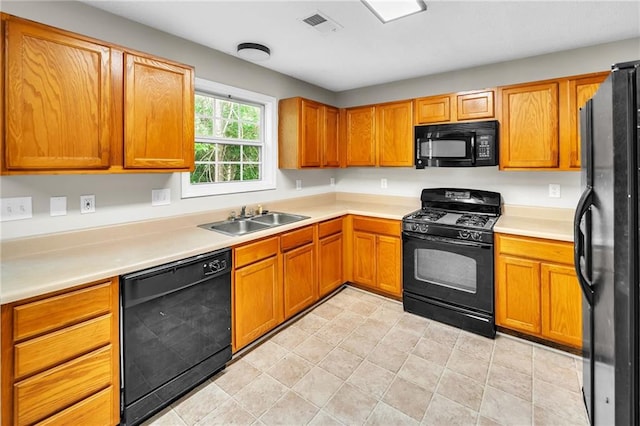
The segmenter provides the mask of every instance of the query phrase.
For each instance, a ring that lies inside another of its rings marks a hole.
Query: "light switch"
[[[50,216],[63,216],[67,214],[67,196],[57,196],[55,197],[50,197]]]

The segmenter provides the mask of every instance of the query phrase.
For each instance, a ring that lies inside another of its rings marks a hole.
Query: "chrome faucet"
[[[240,217],[242,218],[246,217],[246,206],[242,206],[241,209]]]

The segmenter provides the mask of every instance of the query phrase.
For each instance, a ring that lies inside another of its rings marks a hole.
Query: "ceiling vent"
[[[302,22],[312,27],[319,32],[325,34],[338,31],[343,28],[342,26],[320,11],[316,11],[315,13],[302,19]]]

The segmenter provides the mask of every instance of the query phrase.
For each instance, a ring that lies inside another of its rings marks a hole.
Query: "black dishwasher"
[[[121,425],[134,425],[151,416],[223,368],[231,358],[231,275],[232,265],[230,249],[224,249],[125,275],[120,277],[121,395]]]

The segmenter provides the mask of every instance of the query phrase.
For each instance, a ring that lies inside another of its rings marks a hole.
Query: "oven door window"
[[[476,259],[456,253],[433,249],[416,249],[414,253],[415,257],[415,279],[419,281],[428,282],[432,284],[457,290],[475,294],[477,290],[477,264]]]

